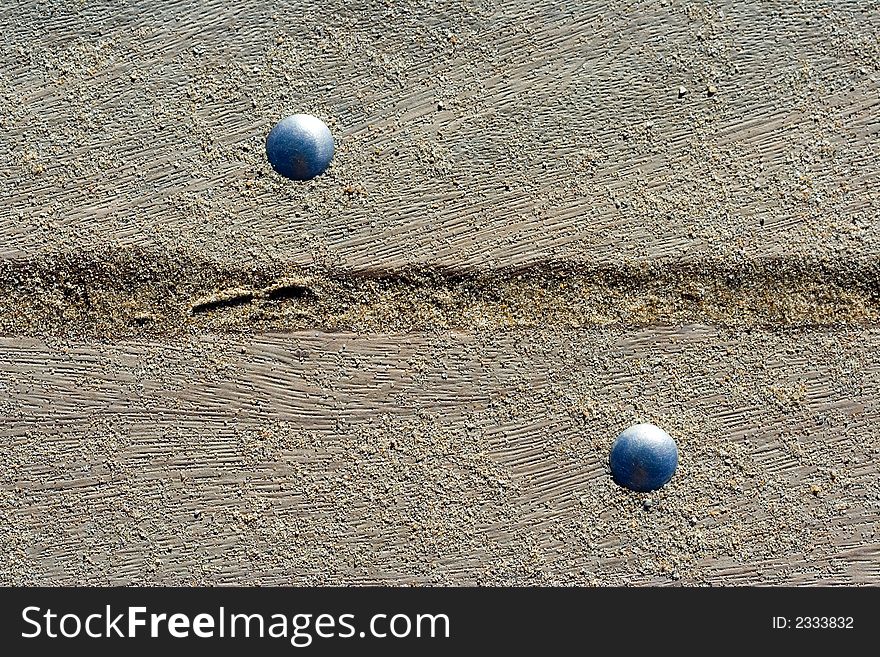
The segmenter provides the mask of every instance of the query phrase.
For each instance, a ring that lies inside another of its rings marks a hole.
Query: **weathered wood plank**
[[[877,304],[880,6],[853,0],[724,3],[579,1],[259,1],[135,2],[15,2],[0,6],[0,333],[0,579],[5,583],[569,583],[878,584],[878,357]],[[680,440],[682,469],[647,512],[640,497],[615,488],[604,467],[614,433],[636,419],[656,420]],[[278,180],[265,162],[262,140],[275,119],[300,110],[324,117],[337,135],[337,158],[328,174],[303,186]],[[272,299],[272,291],[299,272],[307,264],[306,298]],[[251,300],[219,312],[193,310],[236,299],[236,289]],[[312,327],[373,333],[251,333]],[[392,267],[432,265],[397,281]]]
[[[254,260],[360,268],[428,262],[453,265],[502,266],[548,259],[614,263],[645,259],[877,253],[878,170],[878,34],[880,5],[856,1],[722,3],[573,1],[553,2],[359,2],[340,1],[138,2],[7,3],[0,11],[5,34],[0,54],[0,257],[22,259],[42,252],[125,244],[189,251],[193,256],[245,262]],[[289,184],[270,173],[262,143],[273,121],[294,111],[314,112],[330,122],[338,138],[338,157],[329,175],[307,185]]]
[[[304,333],[246,337],[212,336],[165,343],[51,343],[11,337],[0,341],[1,433],[0,576],[6,583],[503,583],[762,583],[878,583],[877,499],[880,444],[877,439],[880,332],[875,330],[730,332],[703,327],[664,329],[386,336]],[[604,467],[615,432],[636,420],[657,421],[679,440],[680,470],[645,511],[643,498],[614,486]]]

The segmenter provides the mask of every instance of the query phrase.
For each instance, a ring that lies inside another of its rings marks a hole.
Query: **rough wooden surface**
[[[878,402],[880,335],[877,331],[728,333],[697,327],[629,332],[618,330],[556,333],[375,336],[296,334],[173,343],[53,345],[33,340],[5,339],[0,350],[3,392],[2,577],[6,582],[181,583],[578,583],[849,584],[878,582]],[[616,432],[637,419],[658,421],[677,438],[682,453],[679,471],[667,487],[651,495],[627,493],[606,474],[607,452]]]
[[[808,3],[774,2],[460,1],[403,0],[367,2],[343,0],[161,2],[86,2],[6,2],[0,11],[4,32],[0,55],[0,257],[28,258],[39,252],[102,244],[185,248],[211,258],[333,264],[349,268],[389,266],[419,262],[500,266],[551,258],[605,263],[671,257],[846,253],[852,258],[877,249],[879,103],[878,80],[880,5],[860,0],[822,0]],[[325,118],[338,137],[338,155],[329,175],[307,185],[293,185],[274,176],[264,157],[264,136],[279,117],[302,110]]]
[[[0,520],[0,583],[879,584],[878,490],[878,211],[880,207],[880,4],[858,0],[691,2],[472,0],[118,1],[25,1],[0,4]],[[636,420],[659,422],[679,441],[682,462],[674,480],[659,493],[637,496],[614,486],[604,467],[615,434]],[[264,138],[274,121],[293,112],[314,113],[331,124],[338,151],[329,173],[305,185],[278,179],[265,161]]]

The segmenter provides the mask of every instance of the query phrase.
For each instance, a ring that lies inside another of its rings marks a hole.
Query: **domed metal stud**
[[[277,173],[290,179],[302,181],[309,180],[323,173],[329,166],[334,154],[334,141],[329,129],[325,123],[314,116],[303,114],[296,114],[282,119],[271,130],[266,140],[266,149],[268,160]]]
[[[655,490],[661,487],[671,479],[678,465],[678,451],[675,441],[662,429],[652,424],[636,424],[623,431],[615,441],[610,454],[610,465],[612,476],[618,484],[635,491],[645,492]]]

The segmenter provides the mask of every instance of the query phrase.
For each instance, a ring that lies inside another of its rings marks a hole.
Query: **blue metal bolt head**
[[[610,454],[610,466],[613,478],[618,484],[635,491],[644,492],[655,490],[661,487],[671,479],[678,465],[678,451],[675,441],[662,429],[652,424],[636,424],[623,431],[615,441]]]
[[[272,129],[266,138],[266,149],[268,160],[277,173],[285,177],[301,181],[309,180],[323,173],[328,167],[334,155],[334,141],[330,131],[326,124],[314,116],[303,114],[296,114],[282,119]]]

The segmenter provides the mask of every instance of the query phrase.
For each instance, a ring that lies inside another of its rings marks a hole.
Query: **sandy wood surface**
[[[863,1],[761,2],[461,0],[166,2],[2,2],[0,55],[0,582],[9,583],[879,584],[878,490],[878,211],[880,207],[880,5]],[[678,440],[683,461],[676,477],[659,493],[637,496],[615,486],[606,471],[607,453],[616,433],[636,420],[659,422]],[[275,121],[297,111],[327,120],[338,143],[329,173],[305,185],[275,177],[265,159],[264,137]]]
[[[551,259],[614,263],[670,257],[758,257],[772,255],[876,253],[879,192],[878,6],[873,2],[829,0],[794,6],[791,2],[426,1],[352,2],[348,0],[137,2],[6,3],[0,12],[6,30],[0,53],[0,194],[0,255],[15,259],[95,244],[153,246],[235,261],[327,262],[344,268],[383,267],[421,262],[497,266]],[[329,123],[337,136],[338,156],[329,174],[309,185],[292,185],[273,175],[264,155],[264,138],[275,121],[293,112],[314,113]]]
[[[155,343],[54,345],[31,339],[4,339],[0,350],[3,396],[3,580],[16,582],[173,583],[517,583],[861,584],[877,582],[878,402],[880,334],[875,331],[727,333],[697,326],[637,331],[610,330],[557,333],[364,336],[313,333]],[[679,472],[661,492],[632,494],[614,485],[605,468],[613,436],[635,419],[658,421],[677,438],[682,456]]]

